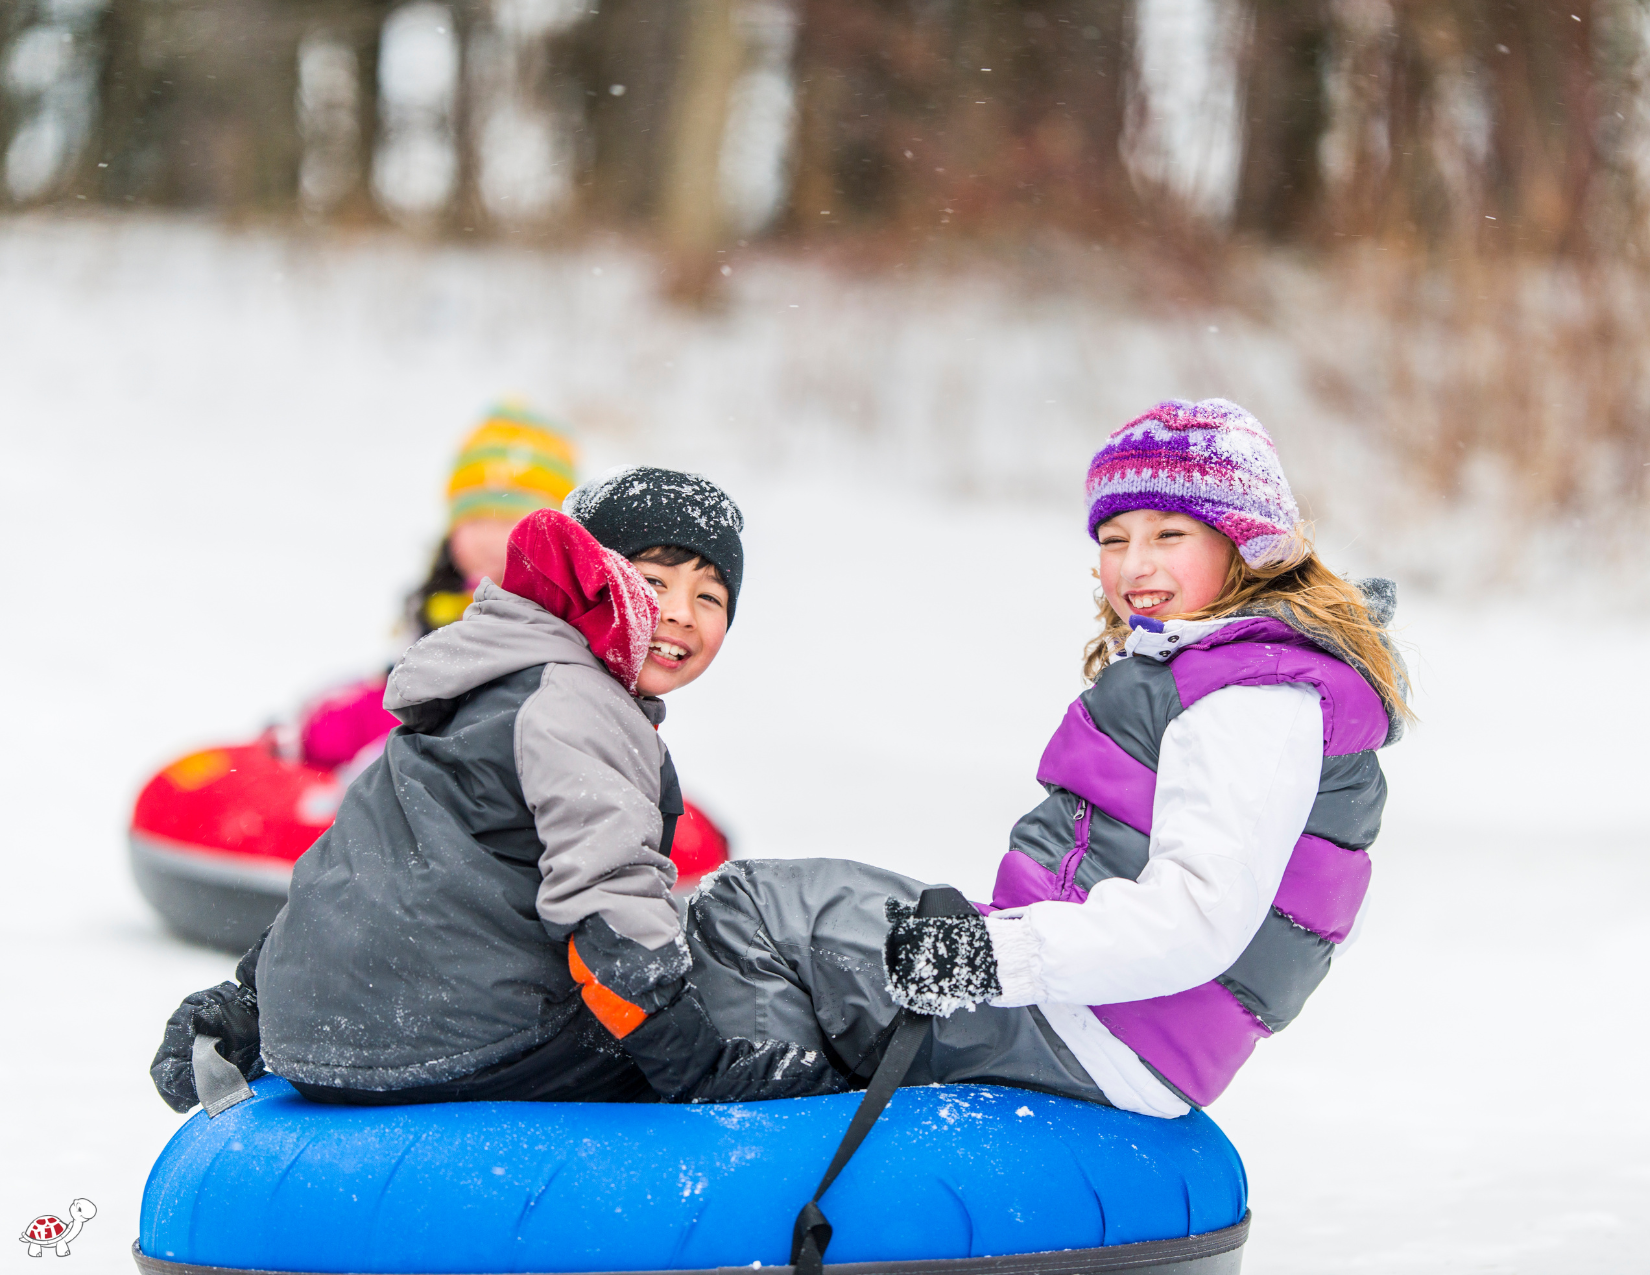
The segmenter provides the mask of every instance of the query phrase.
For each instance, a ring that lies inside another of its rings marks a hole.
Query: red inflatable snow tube
[[[678,871],[677,892],[693,888],[704,875],[718,867],[731,857],[728,839],[718,826],[690,801],[684,800],[684,813],[677,819],[670,856]]]
[[[165,768],[145,785],[136,802],[129,837],[131,866],[140,891],[172,930],[184,938],[239,953],[249,947],[270,923],[285,902],[293,864],[330,825],[345,791],[334,772],[282,756],[272,731],[249,744],[211,748],[189,754]],[[728,840],[721,830],[690,802],[678,820],[671,856],[679,871],[678,889],[690,888],[703,875],[729,858]]]
[[[173,931],[185,938],[240,952],[248,948],[284,905],[293,864],[330,825],[345,790],[331,771],[280,756],[271,734],[249,744],[206,749],[187,755],[162,770],[143,787],[135,806],[129,840],[132,869],[141,892]]]

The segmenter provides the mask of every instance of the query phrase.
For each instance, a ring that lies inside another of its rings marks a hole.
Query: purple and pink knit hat
[[[1279,561],[1287,552],[1300,514],[1270,437],[1259,421],[1238,405],[1219,398],[1191,402],[1176,400],[1163,401],[1110,436],[1092,461],[1087,475],[1088,529],[1092,539],[1099,525],[1119,513],[1142,509],[1182,513],[1214,527],[1233,541],[1244,561],[1255,568]]]

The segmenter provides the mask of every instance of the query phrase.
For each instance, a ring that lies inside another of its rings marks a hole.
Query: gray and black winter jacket
[[[263,1054],[271,1072],[310,1085],[376,1091],[412,1088],[460,1078],[524,1054],[561,1032],[582,1010],[565,954],[569,935],[600,982],[641,1003],[678,983],[690,964],[670,888],[669,835],[682,805],[671,759],[655,728],[664,715],[660,700],[630,697],[576,630],[533,602],[484,582],[464,620],[430,634],[407,653],[389,679],[384,705],[402,720],[381,757],[350,787],[333,826],[296,865],[288,904],[269,933],[257,966]]]

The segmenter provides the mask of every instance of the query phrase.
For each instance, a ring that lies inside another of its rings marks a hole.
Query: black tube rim
[[[1093,1248],[991,1257],[825,1264],[827,1275],[1096,1275],[1139,1270],[1222,1255],[1242,1248],[1248,1237],[1252,1215],[1248,1211],[1238,1223],[1225,1229],[1188,1237]],[[135,1240],[131,1251],[142,1275],[309,1275],[313,1273],[207,1266],[171,1262],[143,1254]],[[749,1267],[651,1272],[585,1272],[581,1275],[748,1275]],[[794,1269],[789,1266],[763,1267],[777,1275],[787,1275]]]

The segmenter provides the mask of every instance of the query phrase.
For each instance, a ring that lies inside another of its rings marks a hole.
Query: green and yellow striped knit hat
[[[539,417],[514,402],[497,405],[463,443],[448,484],[449,526],[471,518],[502,518],[515,521],[540,508],[559,509],[564,498],[576,485],[574,448],[566,428]]]

